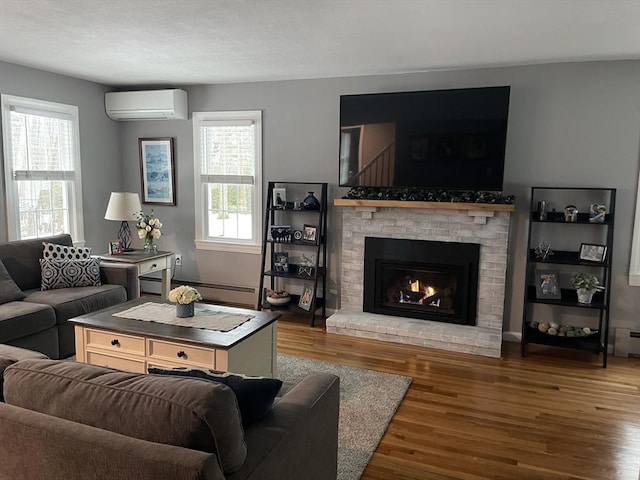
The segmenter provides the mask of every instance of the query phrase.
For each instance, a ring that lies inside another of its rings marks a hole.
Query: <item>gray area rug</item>
[[[287,391],[310,372],[324,372],[340,376],[340,404],[338,466],[338,480],[356,480],[360,478],[405,394],[411,382],[411,378],[402,376],[296,357],[278,354],[278,376],[283,382],[283,392]]]

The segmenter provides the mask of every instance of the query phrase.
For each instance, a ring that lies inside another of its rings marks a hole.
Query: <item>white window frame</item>
[[[638,180],[638,185],[636,202],[634,222],[633,226],[630,263],[628,277],[628,282],[630,286],[640,286],[640,177]]]
[[[24,97],[2,94],[0,98],[0,107],[2,111],[5,193],[7,208],[7,227],[9,240],[20,240],[19,207],[17,193],[16,174],[13,170],[13,147],[11,139],[11,110],[17,110],[34,114],[42,114],[43,116],[60,117],[71,120],[72,124],[73,172],[66,172],[60,177],[73,182],[73,193],[68,200],[69,210],[69,232],[76,245],[84,245],[84,236],[81,163],[79,132],[79,115],[77,106]],[[43,180],[56,179],[60,174],[56,171],[47,172],[27,171],[26,176],[35,180]]]
[[[197,249],[254,254],[261,254],[262,208],[262,110],[248,111],[192,112],[194,148],[194,183],[195,205],[195,244]],[[252,206],[253,218],[253,240],[212,238],[208,237],[206,216],[207,212],[207,202],[203,185],[208,182],[201,173],[201,144],[200,127],[210,125],[227,123],[231,124],[240,122],[252,122],[255,126],[255,160],[254,193]]]

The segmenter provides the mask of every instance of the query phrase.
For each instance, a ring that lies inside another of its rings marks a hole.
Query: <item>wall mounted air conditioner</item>
[[[171,119],[188,119],[187,100],[187,92],[180,89],[166,89],[162,90],[116,92],[105,92],[105,106],[107,115],[114,120],[148,120]]]

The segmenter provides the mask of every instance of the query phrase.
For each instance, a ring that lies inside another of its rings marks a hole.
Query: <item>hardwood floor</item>
[[[638,480],[640,465],[640,359],[610,357],[608,369],[602,369],[600,357],[590,353],[530,345],[530,356],[521,358],[519,344],[505,343],[501,360],[325,333],[323,324],[312,328],[307,325],[308,318],[284,316],[279,321],[278,351],[282,353],[409,376],[413,382],[380,443],[362,478],[366,480],[414,479],[515,480],[541,479],[558,480]]]

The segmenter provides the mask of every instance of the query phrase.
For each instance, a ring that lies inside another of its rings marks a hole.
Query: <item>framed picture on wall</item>
[[[139,152],[141,173],[142,195],[142,203],[154,205],[176,205],[175,173],[174,156],[174,142],[172,137],[159,137],[157,138],[139,138]]]

